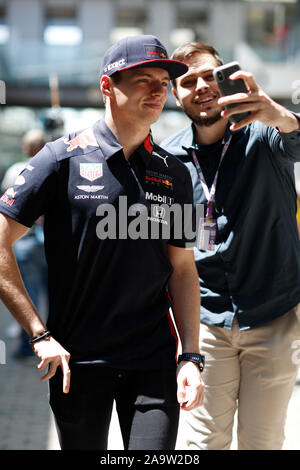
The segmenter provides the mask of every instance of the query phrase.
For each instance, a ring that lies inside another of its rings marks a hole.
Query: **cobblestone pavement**
[[[4,306],[0,302],[0,450],[57,450],[59,447],[47,396],[48,391],[47,384],[38,379],[45,373],[37,371],[35,365],[39,362],[35,357],[21,361],[14,358],[12,353],[15,351],[18,339],[7,339],[4,334],[8,326],[12,323],[12,319]],[[284,445],[285,450],[300,450],[300,374],[299,374],[289,407],[286,428],[286,439]],[[116,450],[123,449],[121,436],[117,418],[114,411],[109,436],[109,450]],[[184,450],[183,435],[180,427],[178,436],[177,449]],[[235,448],[235,441],[232,446]]]

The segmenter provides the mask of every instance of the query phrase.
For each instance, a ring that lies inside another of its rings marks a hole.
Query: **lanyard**
[[[192,150],[192,154],[193,158],[199,177],[202,187],[208,202],[207,209],[206,217],[211,219],[213,214],[213,206],[215,199],[216,186],[220,167],[223,160],[228,149],[232,136],[231,134],[225,143],[224,143],[218,168],[214,179],[210,191],[209,190],[199,163],[194,150]]]

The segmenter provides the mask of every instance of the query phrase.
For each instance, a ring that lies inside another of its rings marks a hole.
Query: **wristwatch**
[[[197,353],[182,353],[182,354],[178,356],[178,364],[183,361],[190,361],[195,363],[199,366],[200,372],[203,372],[205,364],[205,356]]]

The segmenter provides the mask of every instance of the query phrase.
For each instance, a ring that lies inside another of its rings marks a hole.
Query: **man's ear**
[[[101,78],[100,83],[100,88],[102,93],[104,97],[107,97],[111,95],[111,78],[105,75],[104,74]]]
[[[178,98],[177,92],[175,88],[172,88],[172,92],[176,99],[176,105],[179,107],[181,107],[181,104]]]

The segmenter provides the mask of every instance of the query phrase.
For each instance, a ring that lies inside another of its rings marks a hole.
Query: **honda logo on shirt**
[[[102,177],[103,173],[102,163],[80,163],[80,176],[90,181],[93,181],[101,177]]]
[[[166,212],[164,207],[158,206],[154,206],[153,209],[153,216],[161,219],[164,218],[165,214],[165,212]]]

